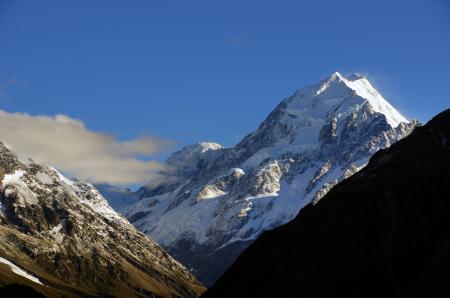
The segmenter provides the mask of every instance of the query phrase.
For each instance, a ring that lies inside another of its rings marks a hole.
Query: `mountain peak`
[[[356,172],[364,166],[370,156],[379,149],[387,147],[409,133],[415,124],[394,125],[407,120],[391,112],[382,113],[389,105],[365,78],[356,74],[347,78],[337,72],[317,84],[301,89],[278,105],[252,134],[248,135],[234,147],[221,149],[219,144],[204,143],[185,147],[167,159],[169,179],[161,183],[152,183],[140,192],[140,200],[128,208],[126,215],[141,231],[150,235],[168,249],[178,259],[194,270],[201,281],[208,285],[212,284],[237,255],[265,230],[274,228],[292,219],[305,204],[318,201],[337,183]]]
[[[322,80],[326,82],[335,81],[343,82],[348,81],[353,81],[365,78],[364,76],[356,72],[348,76],[346,76],[341,73],[337,71],[335,71],[324,80]]]
[[[384,115],[388,124],[394,128],[403,122],[410,122],[394,108],[373,86],[367,78],[357,73],[354,73],[347,77],[338,72],[335,72],[328,77],[317,84],[299,90],[291,97],[284,102],[289,105],[289,109],[301,109],[305,113],[312,114],[314,118],[318,117],[323,118],[331,112],[341,114],[348,114],[356,109],[365,105],[374,113],[378,113]]]
[[[356,72],[346,76],[341,73],[337,71],[335,71],[324,80],[322,81],[354,81],[365,78],[366,77]]]
[[[337,72],[332,73],[326,80],[327,81],[340,81],[344,80],[344,76],[340,74],[340,73],[336,71]]]

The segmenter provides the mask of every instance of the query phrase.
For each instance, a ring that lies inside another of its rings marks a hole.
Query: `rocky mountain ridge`
[[[150,296],[171,297],[197,297],[204,289],[184,266],[169,256],[159,245],[137,230],[122,216],[113,210],[92,184],[70,181],[55,169],[35,163],[31,160],[21,161],[6,147],[0,142],[0,285],[20,283],[30,286],[49,297],[60,297],[64,295],[70,297],[93,297],[97,296],[142,297]]]

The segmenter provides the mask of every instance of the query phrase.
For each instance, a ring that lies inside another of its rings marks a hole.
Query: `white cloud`
[[[83,122],[65,115],[45,116],[35,116],[24,113],[10,113],[0,110],[0,140],[20,157],[29,157],[38,162],[53,166],[70,175],[82,180],[94,182],[104,182],[123,185],[128,184],[144,183],[158,177],[157,171],[162,169],[163,165],[157,162],[142,160],[148,158],[171,142],[151,137],[145,137],[127,141],[120,141],[107,134],[91,131],[85,127]]]

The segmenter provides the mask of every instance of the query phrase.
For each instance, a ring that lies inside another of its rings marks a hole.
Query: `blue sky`
[[[450,6],[446,0],[410,1],[111,1],[0,1],[0,109],[10,112],[50,115],[62,113],[81,120],[91,130],[112,134],[123,140],[149,134],[175,141],[177,147],[199,141],[212,140],[230,146],[252,131],[278,103],[296,89],[315,82],[336,70],[344,73],[359,72],[366,74],[389,101],[408,117],[424,121],[449,106],[450,66]]]

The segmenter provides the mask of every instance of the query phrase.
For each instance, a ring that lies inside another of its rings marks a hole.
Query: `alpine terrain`
[[[367,166],[356,174],[340,183],[319,201],[304,207],[293,221],[276,229],[263,233],[237,260],[203,297],[399,297],[450,297],[450,193],[450,110],[446,110],[432,119],[427,125],[418,128],[410,135],[387,149],[381,150],[374,155]]]
[[[185,267],[170,257],[159,245],[137,230],[123,217],[114,211],[96,189],[90,184],[73,181],[66,178],[53,168],[37,164],[31,160],[21,161],[6,147],[0,142],[0,295],[11,293],[20,296],[36,296],[38,291],[48,297],[89,297],[96,296],[141,297],[197,297],[204,289]]]
[[[211,285],[249,244],[253,242],[263,231],[275,228],[292,220],[304,206],[312,201],[317,202],[335,185],[364,167],[372,155],[380,149],[388,147],[411,132],[418,123],[408,121],[382,97],[366,78],[357,74],[346,77],[336,72],[319,83],[299,90],[281,102],[262,123],[257,130],[247,136],[233,148],[225,148],[215,143],[200,143],[186,147],[170,156],[166,162],[168,168],[164,173],[167,179],[149,184],[139,190],[139,201],[127,209],[125,216],[140,230],[153,238],[173,256],[184,264],[206,285]]]

